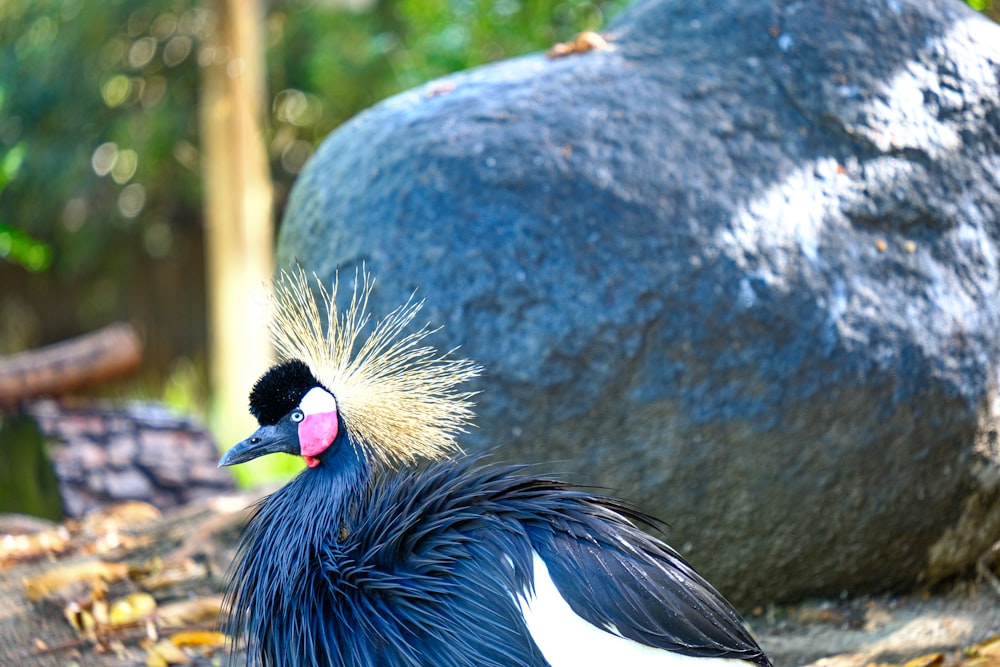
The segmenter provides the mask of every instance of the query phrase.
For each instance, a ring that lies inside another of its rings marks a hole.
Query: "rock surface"
[[[477,430],[465,440],[471,450],[495,448],[502,459],[542,462],[573,480],[608,487],[669,522],[669,540],[734,601],[743,605],[823,593],[876,590],[944,576],[967,567],[1000,535],[1000,446],[997,441],[1000,308],[1000,28],[956,1],[840,0],[817,2],[647,0],[637,3],[603,34],[612,47],[553,59],[531,56],[448,77],[386,101],[348,123],[328,138],[296,184],[281,232],[279,263],[299,264],[327,279],[364,263],[379,281],[372,307],[383,315],[418,288],[430,322],[446,326],[436,341],[484,364]]]

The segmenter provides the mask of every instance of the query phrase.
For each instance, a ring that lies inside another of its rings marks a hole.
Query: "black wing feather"
[[[448,462],[432,465],[406,494],[410,502],[419,497],[434,499],[414,514],[420,515],[426,537],[432,542],[439,536],[474,532],[472,541],[483,546],[488,554],[511,554],[519,571],[525,549],[524,538],[546,563],[555,585],[574,612],[599,628],[613,627],[623,636],[643,644],[690,656],[740,659],[766,666],[771,664],[731,605],[672,548],[639,529],[636,525],[659,523],[616,500],[545,478],[524,474],[524,468],[477,466],[473,464]],[[437,516],[434,528],[428,531],[426,519]]]
[[[734,658],[766,665],[770,663],[743,624],[739,616],[718,592],[669,547],[642,533],[623,520],[588,521],[589,540],[565,532],[533,533],[536,550],[544,561],[557,588],[574,612],[595,626],[607,629],[612,625],[619,634],[642,644],[696,657]]]

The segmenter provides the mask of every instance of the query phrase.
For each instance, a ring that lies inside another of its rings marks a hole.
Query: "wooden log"
[[[141,361],[142,349],[138,333],[131,324],[119,322],[82,336],[41,348],[0,358],[0,407],[11,407],[31,398],[43,395],[61,395],[78,388],[129,375],[137,370]]]

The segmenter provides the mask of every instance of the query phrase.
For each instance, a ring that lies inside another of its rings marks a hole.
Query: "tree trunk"
[[[260,0],[216,0],[210,3],[219,17],[219,27],[203,58],[210,63],[203,71],[200,119],[204,179],[211,370],[213,390],[212,422],[216,435],[224,441],[239,437],[254,426],[246,412],[246,394],[256,378],[269,364],[272,354],[267,332],[264,288],[272,281],[273,263],[272,189],[262,124],[265,107],[263,9]]]

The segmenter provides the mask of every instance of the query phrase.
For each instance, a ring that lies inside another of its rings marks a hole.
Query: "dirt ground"
[[[964,650],[1000,634],[1000,595],[993,587],[981,582],[965,580],[956,582],[944,592],[819,601],[802,605],[779,607],[751,620],[763,646],[777,667],[808,665],[816,667],[862,667],[873,664],[902,664],[919,657],[934,653],[942,653],[943,665],[958,665],[965,659]],[[1000,664],[999,660],[989,664],[995,667]]]
[[[103,515],[100,520],[49,528],[54,536],[37,555],[0,538],[0,667],[68,667],[187,664],[196,666],[221,664],[221,649],[213,641],[214,615],[248,496],[212,499],[159,518],[149,506]],[[748,618],[776,667],[857,667],[903,663],[926,654],[941,653],[934,667],[966,666],[1000,667],[1000,649],[994,659],[971,662],[964,650],[1000,634],[1000,592],[987,581],[962,580],[936,592],[821,601],[758,610]],[[147,591],[157,606],[152,616],[131,618],[114,627],[100,620],[99,608]],[[95,627],[75,629],[71,623],[86,627],[86,612],[99,616]],[[121,569],[97,577],[91,569],[95,565]],[[158,647],[173,640],[182,650],[161,651]],[[25,581],[38,599],[27,599]],[[6,518],[0,517],[0,535],[5,531]]]

